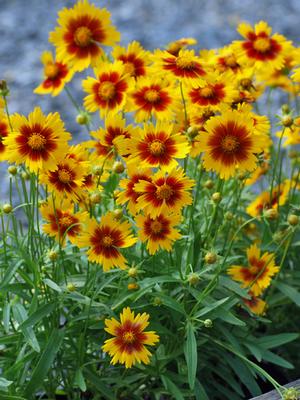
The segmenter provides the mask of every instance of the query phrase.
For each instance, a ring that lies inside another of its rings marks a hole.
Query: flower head
[[[142,46],[135,40],[128,45],[127,49],[119,46],[115,46],[112,52],[112,55],[116,61],[117,60],[122,61],[125,67],[125,72],[131,76],[137,78],[144,76],[146,76],[147,67],[150,63],[150,56],[149,52],[144,50]]]
[[[107,332],[116,337],[106,340],[102,348],[104,352],[107,352],[112,358],[111,363],[114,364],[118,363],[125,364],[125,368],[131,368],[136,363],[140,363],[149,364],[151,354],[145,345],[154,346],[159,340],[159,336],[153,331],[144,331],[149,324],[149,314],[145,313],[135,315],[133,311],[128,307],[123,309],[122,313],[120,315],[120,322],[113,318],[105,320],[105,329]]]

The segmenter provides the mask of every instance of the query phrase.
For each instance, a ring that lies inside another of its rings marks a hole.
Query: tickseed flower
[[[146,76],[147,71],[147,67],[151,61],[150,57],[150,53],[143,48],[138,41],[134,41],[128,44],[127,49],[119,46],[115,46],[112,52],[112,55],[116,61],[117,60],[122,61],[125,67],[125,72],[131,76],[137,78],[144,76]]]
[[[265,21],[260,21],[259,23],[255,24],[254,29],[250,24],[242,23],[238,26],[238,32],[246,39],[243,41],[235,41],[234,46],[239,62],[244,65],[253,65],[258,69],[266,68],[271,70],[274,69],[279,69],[283,67],[284,63],[284,56],[292,50],[291,42],[287,41],[285,37],[276,33],[271,36],[272,30]]]
[[[220,109],[220,106],[226,104],[231,104],[234,99],[237,95],[237,92],[232,85],[233,75],[229,72],[221,74],[214,73],[207,74],[203,80],[199,80],[191,85],[187,85],[186,91],[187,93],[187,100],[190,105],[196,105],[201,107],[205,107],[210,106],[214,110]]]
[[[142,210],[151,217],[154,218],[161,214],[170,213],[179,213],[183,207],[192,203],[192,198],[189,191],[194,185],[194,181],[189,179],[186,177],[182,168],[173,169],[167,176],[163,171],[158,171],[152,178],[152,182],[141,180],[134,185],[134,190],[141,194],[137,200],[137,209]]]
[[[64,158],[65,153],[67,146],[67,141],[71,139],[71,135],[65,131],[64,124],[58,113],[51,113],[46,116],[38,106],[32,111],[27,118],[18,114],[13,115],[11,118],[13,129],[4,139],[3,143],[6,148],[6,159],[10,162],[18,164],[25,163],[26,167],[32,172],[52,170],[56,168],[57,162]]]
[[[65,8],[58,13],[58,26],[54,31],[50,33],[49,40],[56,48],[57,60],[71,64],[75,71],[81,71],[91,65],[94,66],[95,64],[104,53],[100,45],[112,46],[120,40],[120,35],[110,21],[110,13],[105,9],[100,9],[86,0],[81,0],[76,3],[73,8],[69,9]]]
[[[133,127],[133,125],[126,125],[126,120],[119,114],[109,113],[105,119],[105,128],[101,128],[96,131],[91,131],[91,136],[97,140],[88,141],[87,146],[95,151],[92,154],[91,159],[93,162],[96,158],[99,161],[106,159],[113,160],[116,154],[122,154],[120,147],[125,148],[125,155],[126,153],[126,149],[125,145],[128,142],[124,140],[131,137],[138,129],[137,127]]]
[[[148,120],[153,116],[158,120],[173,120],[175,112],[180,106],[179,94],[173,85],[167,79],[143,77],[137,80],[135,89],[130,93],[125,110],[129,112],[134,111],[135,113],[134,117],[136,122],[142,122]]]
[[[220,115],[209,119],[205,126],[206,130],[198,140],[200,148],[204,151],[203,162],[205,169],[217,171],[221,178],[227,179],[235,175],[237,167],[239,172],[252,171],[257,167],[257,158],[255,153],[259,153],[263,150],[265,143],[265,139],[263,135],[253,135],[253,121],[249,114],[242,115],[239,111],[229,110]]]
[[[105,341],[105,343],[102,347],[103,351],[108,353],[112,357],[111,364],[117,364],[115,363],[125,364],[125,368],[131,368],[134,364],[139,363],[149,364],[151,354],[145,345],[154,346],[159,340],[159,336],[153,331],[144,331],[149,324],[149,314],[145,313],[141,314],[140,313],[135,316],[134,312],[128,307],[123,309],[122,313],[120,315],[120,322],[113,318],[105,320],[105,330],[114,337]]]
[[[160,248],[171,252],[172,246],[174,241],[178,240],[181,236],[179,232],[173,227],[179,224],[181,220],[181,215],[173,215],[175,214],[165,215],[161,214],[153,219],[148,214],[147,216],[139,215],[136,218],[136,224],[139,229],[139,237],[142,242],[147,242],[147,249],[151,255],[156,253]]]
[[[6,160],[6,147],[3,142],[5,137],[7,137],[10,130],[9,124],[8,120],[6,116],[2,111],[0,108],[0,162]]]
[[[65,84],[71,80],[73,76],[73,70],[69,68],[66,64],[54,60],[53,56],[51,52],[46,51],[42,52],[41,61],[44,66],[44,79],[42,83],[34,90],[34,93],[41,94],[50,94],[53,96],[57,96],[63,89]]]
[[[74,206],[70,200],[65,199],[60,202],[56,200],[49,198],[47,202],[40,207],[40,211],[42,216],[48,223],[43,225],[43,231],[49,235],[54,237],[58,241],[63,245],[67,236],[71,243],[76,243],[76,237],[82,232],[83,228],[83,224],[87,219],[89,215],[88,212],[74,212]]]
[[[83,194],[83,185],[84,179],[86,175],[86,170],[82,164],[78,162],[71,158],[66,158],[57,164],[55,170],[42,173],[40,178],[40,182],[48,186],[48,188],[54,192],[58,198],[66,197],[75,201],[76,203]]]
[[[275,265],[275,254],[266,252],[261,256],[261,251],[256,244],[250,246],[247,250],[248,266],[232,265],[228,270],[228,274],[231,275],[232,279],[236,281],[241,282],[242,287],[251,289],[254,296],[259,296],[271,283],[271,278],[278,273],[279,267]]]
[[[213,57],[212,56],[212,61],[215,65],[216,69],[222,73],[227,71],[231,71],[232,73],[236,74],[241,71],[242,67],[241,66],[238,62],[233,48],[231,47],[233,46],[226,46],[221,49],[220,49],[218,54]]]
[[[193,38],[182,38],[170,43],[169,43],[167,47],[166,46],[166,51],[171,54],[175,56],[177,56],[179,52],[181,49],[185,49],[188,46],[197,44],[197,40]]]
[[[280,206],[284,205],[287,199],[290,188],[290,182],[291,181],[287,180],[272,189],[272,198],[270,198],[270,190],[263,192],[247,207],[246,211],[249,215],[253,217],[260,216],[263,212],[265,210],[272,208],[276,208]]]
[[[194,50],[180,50],[177,56],[173,55],[166,51],[156,50],[153,57],[154,64],[152,68],[157,74],[164,75],[166,74],[170,79],[186,80],[191,81],[199,81],[206,73],[201,63],[199,57],[195,56]]]
[[[267,306],[266,302],[262,299],[254,295],[252,291],[250,290],[248,294],[252,297],[249,299],[244,298],[243,301],[244,303],[254,314],[259,315],[263,315],[265,312]]]
[[[180,159],[185,158],[189,151],[190,147],[185,135],[179,132],[173,132],[174,129],[173,124],[165,122],[158,122],[155,127],[153,124],[145,124],[142,130],[136,131],[128,142],[128,147],[130,155],[127,161],[128,164],[139,165],[142,167],[159,167],[165,171],[169,171],[178,166],[178,162],[174,159]]]
[[[107,113],[112,111],[116,113],[124,107],[128,90],[134,85],[134,79],[130,77],[128,73],[125,73],[125,66],[121,61],[117,61],[112,64],[107,62],[100,63],[94,70],[95,78],[89,77],[82,82],[83,90],[88,94],[84,99],[84,106],[88,112],[94,112],[99,110],[101,118],[104,118]]]
[[[87,254],[89,260],[102,265],[104,271],[107,271],[115,267],[122,269],[126,268],[126,258],[121,253],[119,249],[129,247],[135,244],[137,240],[131,233],[131,227],[128,221],[120,222],[115,219],[113,213],[109,212],[101,218],[101,222],[99,224],[96,220],[92,219],[87,222],[87,228],[78,239],[76,243],[78,247],[88,247]]]
[[[137,170],[134,166],[129,165],[127,170],[128,178],[122,179],[119,184],[120,188],[125,189],[118,193],[116,203],[119,205],[123,205],[127,203],[127,207],[129,211],[134,216],[138,211],[136,206],[138,197],[141,193],[134,190],[134,185],[140,181],[140,180],[147,181],[151,182],[151,169],[141,169]]]

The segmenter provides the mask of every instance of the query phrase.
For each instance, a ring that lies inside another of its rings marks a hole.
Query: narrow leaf
[[[195,385],[195,381],[197,369],[197,344],[193,325],[189,322],[187,323],[186,332],[186,340],[184,348],[184,352],[186,360],[188,372],[188,380],[191,390],[193,390]]]

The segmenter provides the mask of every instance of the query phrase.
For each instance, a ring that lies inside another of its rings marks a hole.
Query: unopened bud
[[[253,85],[252,82],[252,80],[248,78],[245,78],[240,80],[240,86],[245,90],[250,90]]]
[[[120,220],[123,216],[123,210],[120,208],[113,210],[114,217],[116,220]]]
[[[289,114],[291,110],[290,111],[290,106],[287,104],[283,104],[281,108],[283,114]]]
[[[51,261],[56,261],[58,257],[58,253],[54,250],[49,250],[48,253],[48,257],[50,260]]]
[[[196,137],[198,135],[199,131],[199,127],[197,126],[190,126],[187,131],[188,136],[192,139]]]
[[[287,219],[288,223],[293,226],[297,225],[299,222],[299,218],[298,216],[294,214],[290,214]]]
[[[278,210],[273,208],[271,208],[266,210],[265,209],[264,214],[265,218],[271,220],[276,220],[278,218],[279,214],[278,215]]]
[[[9,166],[8,168],[8,172],[12,175],[16,175],[17,173],[17,167],[15,166]]]
[[[294,121],[291,115],[283,115],[281,118],[281,122],[284,127],[291,127],[293,125]]]
[[[4,97],[8,96],[9,94],[9,88],[8,90],[7,82],[5,80],[1,80],[0,83],[0,95]]]
[[[211,328],[213,327],[213,323],[211,319],[207,319],[203,321],[204,326],[207,328]]]
[[[300,391],[296,388],[288,388],[290,389],[286,389],[283,394],[283,400],[299,400],[300,398]]]
[[[135,283],[129,283],[127,287],[129,291],[130,290],[137,290],[139,289],[139,285],[138,284],[134,282]]]
[[[204,187],[208,189],[212,189],[214,186],[214,182],[212,180],[208,180],[204,183]]]
[[[23,171],[21,175],[21,177],[25,180],[29,180],[30,178],[30,176],[27,172]]]
[[[220,192],[216,192],[212,194],[211,198],[215,203],[219,203],[221,201],[222,197]]]
[[[234,217],[233,213],[229,211],[227,211],[224,216],[224,217],[227,221],[231,221]]]
[[[163,303],[161,298],[159,297],[155,297],[153,300],[153,305],[155,306],[159,306],[163,304],[161,303]]]
[[[128,270],[128,272],[127,272],[129,277],[134,278],[138,275],[138,269],[134,267],[130,267]]]
[[[188,275],[188,281],[191,286],[195,286],[200,282],[200,278],[198,274],[193,272]]]
[[[113,165],[112,169],[114,173],[120,174],[124,172],[125,168],[122,162],[116,161]]]
[[[217,260],[217,256],[216,254],[212,252],[208,252],[205,256],[204,259],[207,264],[214,264]]]
[[[99,192],[95,192],[91,194],[90,194],[89,198],[91,203],[94,204],[99,204],[101,202],[102,198],[101,193]]]
[[[8,214],[12,212],[13,208],[11,204],[7,203],[5,204],[4,204],[2,208],[3,208],[3,212],[6,214]]]
[[[71,292],[77,291],[76,290],[76,286],[72,283],[68,283],[67,286],[67,290]]]
[[[86,125],[89,121],[89,117],[87,113],[81,112],[83,113],[78,114],[76,117],[76,122],[81,125]]]

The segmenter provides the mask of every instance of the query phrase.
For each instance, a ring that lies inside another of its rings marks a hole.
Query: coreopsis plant
[[[182,38],[150,53],[137,40],[120,47],[120,34],[112,24],[110,13],[86,0],[80,0],[72,7],[61,10],[49,41],[55,47],[45,49],[41,56],[41,76],[33,90],[40,95],[65,96],[76,109],[78,126],[86,136],[82,143],[75,143],[56,110],[47,115],[35,104],[28,116],[9,112],[9,89],[4,81],[0,82],[0,160],[8,163],[9,195],[2,194],[0,212],[0,316],[0,398],[25,400],[36,399],[142,399],[146,400],[221,399],[236,400],[256,396],[272,386],[284,396],[283,384],[297,376],[286,370],[300,367],[298,342],[300,293],[299,248],[300,158],[297,149],[299,142],[300,49],[261,20],[254,27],[243,22],[237,29],[243,38],[219,49],[203,50],[192,48],[198,42],[193,38]],[[83,104],[70,92],[70,80],[81,80]],[[281,92],[281,113],[272,104],[272,92]]]

